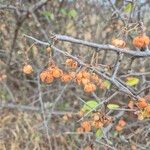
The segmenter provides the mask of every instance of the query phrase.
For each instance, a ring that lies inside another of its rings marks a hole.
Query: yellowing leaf
[[[98,106],[98,103],[96,101],[92,100],[88,101],[84,104],[84,105],[81,110],[84,112],[89,111]]]
[[[109,104],[108,103],[107,108],[112,109],[116,109],[120,107],[119,105],[115,104]]]
[[[106,80],[103,81],[105,87],[108,89],[109,89],[111,85],[110,81]]]
[[[99,138],[103,136],[103,133],[102,129],[98,129],[95,134],[96,138]]]
[[[132,11],[133,5],[133,4],[129,2],[125,7],[124,10],[124,12],[129,13]]]
[[[139,82],[139,78],[133,77],[129,77],[128,79],[127,77],[126,85],[131,86],[137,85]]]

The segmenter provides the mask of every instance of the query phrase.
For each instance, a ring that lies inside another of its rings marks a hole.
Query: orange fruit
[[[144,98],[140,98],[137,103],[137,106],[141,109],[142,109],[148,106],[148,104]]]
[[[94,73],[92,73],[91,76],[91,80],[95,82],[99,82],[100,80],[98,76],[99,75],[97,75]]]
[[[80,85],[82,81],[82,72],[80,72],[76,74],[76,82]]]
[[[85,121],[81,123],[81,127],[86,131],[84,132],[90,132],[91,130],[91,125],[89,121]]]
[[[136,37],[133,39],[133,45],[138,48],[140,48],[145,47],[149,45],[150,41],[149,37],[145,35],[140,35]]]
[[[82,72],[82,77],[85,78],[90,78],[90,73],[85,70],[83,71]]]
[[[95,84],[91,83],[87,83],[89,84],[84,85],[84,91],[88,93],[92,92],[96,90],[96,88]]]
[[[61,77],[61,81],[66,83],[67,82],[71,81],[72,79],[71,75],[67,73],[64,73]]]
[[[118,124],[119,126],[123,127],[127,124],[126,123],[122,118],[121,120],[119,120]]]
[[[50,70],[46,70],[42,72],[41,71],[40,77],[41,81],[48,84],[53,82],[54,78],[53,79],[52,72]]]
[[[146,107],[145,110],[149,116],[150,114],[150,105]]]
[[[90,80],[86,78],[82,78],[81,81],[83,85],[84,85],[90,82]]]
[[[33,69],[31,65],[27,64],[23,66],[23,72],[28,75],[32,73],[33,71]]]
[[[96,128],[100,128],[103,127],[104,124],[100,121],[93,121],[92,124],[92,126]]]
[[[76,76],[77,79],[82,79],[83,75],[82,77],[82,72],[78,72]]]
[[[93,118],[95,120],[93,121],[98,121],[100,119],[99,115],[95,114]]]
[[[74,79],[76,76],[76,72],[72,72],[74,71],[70,72],[69,73],[72,79]]]
[[[112,39],[112,45],[113,45],[120,48],[124,48],[126,45],[125,41],[124,41],[120,39]]]
[[[62,76],[63,72],[62,70],[57,67],[56,67],[52,69],[52,75],[54,78],[58,78]]]
[[[123,127],[119,125],[116,125],[115,127],[116,131],[120,131],[119,132],[123,130]]]
[[[66,65],[70,67],[75,69],[76,67],[77,69],[78,63],[72,59],[67,59],[65,63]]]
[[[67,59],[65,63],[67,66],[70,66],[72,63],[73,62],[75,61],[72,59]]]

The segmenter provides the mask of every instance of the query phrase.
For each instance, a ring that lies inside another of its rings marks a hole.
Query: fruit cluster
[[[140,35],[136,37],[133,39],[133,45],[138,48],[144,48],[149,45],[150,41],[149,37],[145,35]]]
[[[138,115],[138,119],[141,120],[145,119],[146,118],[150,118],[150,105],[146,99],[144,98],[139,98],[137,102],[130,101],[128,105],[129,108],[133,109],[134,107],[139,109],[138,110],[136,113]]]
[[[77,132],[80,133],[85,132],[89,132],[93,130],[91,129],[98,129],[108,125],[110,122],[111,124],[112,118],[109,116],[107,116],[103,114],[100,112],[95,112],[93,113],[92,113],[89,120],[85,121],[82,122],[80,126],[80,127],[77,128]]]
[[[54,80],[60,78],[61,82],[66,83],[72,81],[78,84],[78,85],[82,85],[85,92],[90,93],[90,92],[94,92],[97,88],[98,86],[101,89],[105,89],[107,85],[105,85],[105,84],[101,78],[96,74],[87,70],[88,69],[81,69],[78,73],[75,69],[78,67],[78,63],[72,59],[70,58],[66,60],[65,64],[68,69],[72,69],[74,69],[70,71],[70,70],[68,72],[64,71],[57,66],[53,63],[53,64],[48,66],[47,69],[43,70],[40,74],[40,78],[43,83],[48,84],[52,83]],[[28,75],[32,73],[33,71],[32,66],[28,64],[23,67],[23,72]]]
[[[49,67],[45,70],[41,72],[40,77],[40,78],[43,83],[47,83],[48,84],[53,82],[55,78],[60,78],[62,76],[63,72],[61,69],[56,66],[53,66]]]
[[[96,74],[87,70],[88,69],[82,69],[78,72],[75,71],[75,70],[68,72],[64,71],[57,66],[53,64],[54,65],[51,65],[45,70],[41,72],[40,77],[41,81],[44,83],[49,84],[53,82],[54,80],[55,79],[60,78],[61,82],[66,83],[72,81],[78,84],[78,85],[82,85],[85,92],[89,93],[95,91],[98,86],[100,89],[104,89],[105,88],[105,84],[104,84],[102,79]],[[66,60],[66,66],[71,68],[72,69],[76,69],[78,65],[78,63],[72,59],[71,60],[70,58]]]
[[[141,35],[139,35],[134,38],[132,43],[134,47],[141,49],[142,48],[146,48],[146,45],[147,47],[150,43],[150,41],[149,37],[143,34]],[[124,40],[115,38],[113,39],[112,40],[112,45],[113,45],[119,48],[125,48],[126,44]]]

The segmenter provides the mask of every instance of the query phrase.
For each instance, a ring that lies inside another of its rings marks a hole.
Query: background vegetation
[[[88,150],[107,150],[111,149],[124,150],[149,149],[150,143],[150,122],[149,117],[139,116],[140,109],[135,106],[139,98],[144,98],[149,104],[150,96],[150,51],[144,47],[144,49],[138,49],[132,43],[133,39],[142,32],[150,37],[150,4],[149,0],[133,0],[129,1],[125,0],[30,0],[0,0],[0,150],[22,150],[26,149],[35,150],[45,150],[49,149],[60,150],[75,150],[79,149]],[[65,62],[69,57],[78,62],[78,71],[86,68],[89,71],[95,71],[103,82],[103,88],[98,87],[94,92],[86,93],[82,85],[79,85],[73,82],[63,83],[58,79],[49,84],[42,83],[39,78],[40,73],[46,68],[49,62],[53,60],[58,67],[65,71],[71,71],[65,66]],[[83,122],[91,119],[90,114],[99,111],[105,116],[110,116],[112,120],[110,123],[102,128],[94,129],[89,132],[78,133],[77,130]],[[123,40],[126,44],[125,48],[119,48],[110,44],[114,38]],[[92,101],[90,105],[90,109],[91,113],[81,116],[79,114],[87,104],[88,101]],[[22,69],[25,64],[30,64],[33,69],[33,73],[29,75],[25,74]],[[119,131],[116,130],[116,125],[120,119],[124,119],[126,123],[125,127]],[[128,104],[131,100],[134,103],[131,109]],[[96,109],[92,106],[94,101],[98,106]],[[49,54],[47,47],[52,46]],[[95,43],[100,45],[93,45]]]

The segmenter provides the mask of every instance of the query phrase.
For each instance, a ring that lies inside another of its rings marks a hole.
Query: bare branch
[[[94,70],[94,72],[106,79],[108,80],[116,86],[120,92],[123,92],[127,94],[136,99],[137,99],[137,96],[128,89],[129,88],[124,85],[116,78],[109,77],[108,75],[103,72],[99,71],[98,69],[91,65],[89,65],[85,63],[76,57],[75,57],[70,54],[59,49],[54,46],[51,46],[55,51],[57,51],[62,54],[69,57],[74,59],[75,60],[81,65],[93,70]],[[37,40],[37,39],[27,35],[24,35],[27,37],[33,40],[39,44],[50,46],[51,45],[49,43],[40,41],[41,40]]]
[[[58,34],[54,35],[57,37],[55,38],[61,41],[72,42],[70,43],[80,44],[91,47],[98,49],[95,51],[105,50],[109,50],[117,52],[120,52],[130,55],[137,57],[150,57],[150,49],[149,51],[141,52],[133,50],[125,49],[118,48],[112,45],[106,44],[108,45],[103,44],[99,44],[95,43],[82,40],[77,39],[69,36],[61,35],[56,35]]]

